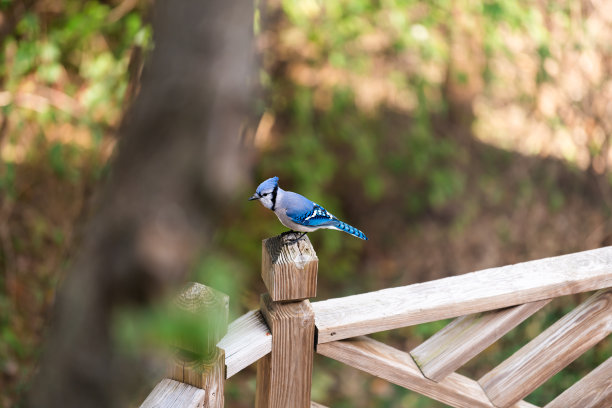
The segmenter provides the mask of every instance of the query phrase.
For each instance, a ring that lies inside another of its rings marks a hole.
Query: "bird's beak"
[[[256,194],[255,194],[248,199],[249,201],[256,200],[260,199],[262,197],[260,197]]]

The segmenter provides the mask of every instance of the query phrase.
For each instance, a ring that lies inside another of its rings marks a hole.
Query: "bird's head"
[[[278,177],[273,177],[266,180],[260,184],[256,190],[255,194],[248,199],[251,200],[259,200],[263,206],[274,211],[276,202],[276,198],[278,190]]]

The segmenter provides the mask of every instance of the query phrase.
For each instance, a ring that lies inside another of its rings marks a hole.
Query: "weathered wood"
[[[310,408],[327,408],[327,407],[321,404],[315,402],[311,402]]]
[[[272,335],[259,310],[255,310],[249,312],[237,319],[229,325],[227,335],[216,345],[225,351],[226,378],[229,378],[251,364],[270,353],[272,346]]]
[[[224,403],[225,360],[223,349],[216,349],[214,357],[205,359],[191,355],[187,356],[183,355],[179,355],[171,365],[169,376],[172,379],[205,390],[205,400],[204,407],[209,408],[222,408]]]
[[[299,234],[285,234],[266,239],[262,242],[262,277],[265,284],[273,301],[300,300],[316,296],[318,263],[318,258],[307,236],[302,237],[296,241],[291,241],[297,238]]]
[[[459,317],[426,341],[414,349],[410,353],[424,375],[431,380],[439,381],[456,370],[485,349],[527,318],[550,302],[550,300],[543,300],[503,309]]]
[[[592,408],[607,408],[612,407],[612,356],[603,363],[548,404],[544,408],[565,408],[569,407]]]
[[[544,382],[601,340],[610,334],[612,330],[612,288],[599,291],[547,329],[525,346],[481,378],[479,382],[491,401],[498,407],[507,407],[530,393]]]
[[[271,368],[271,354],[267,354],[257,362],[256,381],[256,385],[255,408],[263,408],[272,407],[271,402],[272,383]]]
[[[140,406],[140,408],[203,408],[206,391],[177,381],[167,379],[163,379],[154,389]]]
[[[206,328],[206,335],[204,339],[194,340],[186,336],[177,340],[178,349],[174,361],[170,363],[169,372],[170,378],[205,390],[204,407],[209,408],[222,408],[224,403],[225,357],[224,351],[216,346],[219,341],[227,332],[227,321],[229,301],[228,296],[204,285],[192,282],[185,286],[175,301],[180,310],[191,315]]]
[[[283,408],[289,407],[296,408],[308,408],[311,403],[310,395],[314,346],[314,316],[309,300],[289,303],[281,303],[273,302],[268,294],[264,294],[261,298],[260,309],[272,333],[272,352],[259,361],[257,369],[257,380],[256,407]]]
[[[194,344],[192,338],[179,338],[176,345],[179,349],[188,351],[206,358],[208,357],[213,358],[216,354],[216,344],[227,332],[228,322],[229,296],[205,285],[195,282],[189,282],[184,286],[175,299],[175,303],[181,311],[192,314],[206,329],[206,336],[199,343]]]
[[[612,246],[598,249],[475,272],[428,282],[312,303],[320,343],[427,322],[498,309],[570,294],[605,288],[612,286]]]
[[[324,355],[366,372],[454,407],[467,408],[495,408],[476,381],[455,373],[451,374],[438,383],[424,377],[421,372],[408,353],[396,349],[367,337],[359,337],[321,344],[317,348],[317,353]],[[514,406],[523,408],[534,407],[534,405],[521,401]]]

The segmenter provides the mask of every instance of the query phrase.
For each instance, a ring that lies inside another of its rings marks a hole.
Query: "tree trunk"
[[[109,180],[99,197],[95,214],[86,231],[83,244],[59,293],[49,337],[39,371],[30,391],[29,405],[37,407],[103,407],[124,405],[119,399],[127,379],[136,373],[121,371],[110,334],[112,313],[118,306],[135,303],[145,306],[165,289],[183,281],[193,260],[211,234],[217,214],[245,176],[244,160],[240,160],[240,132],[246,118],[252,63],[253,6],[251,2],[181,0],[160,0],[155,2],[153,26],[155,48],[143,73],[141,90],[119,131],[120,141]]]

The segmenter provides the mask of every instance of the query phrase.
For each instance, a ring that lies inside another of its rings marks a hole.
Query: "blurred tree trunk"
[[[155,2],[153,14],[154,50],[143,74],[141,90],[121,125],[118,150],[107,185],[98,198],[93,218],[85,232],[84,241],[58,296],[50,334],[38,374],[30,391],[29,405],[37,407],[103,407],[123,405],[119,398],[126,379],[138,375],[116,365],[117,355],[113,347],[110,330],[113,311],[125,304],[147,304],[164,290],[184,280],[191,264],[211,233],[218,215],[245,175],[239,149],[241,128],[247,114],[249,85],[251,75],[253,4],[248,2],[186,0],[182,1],[160,0]]]

